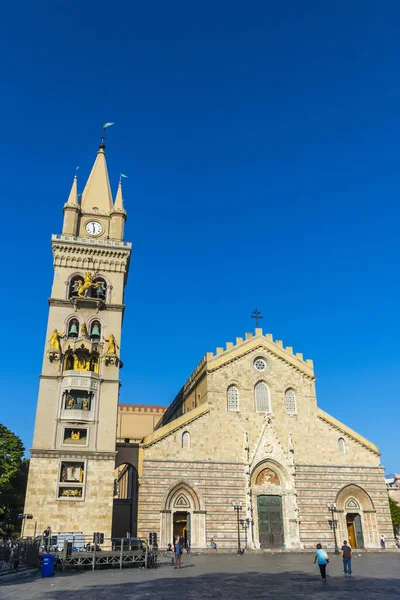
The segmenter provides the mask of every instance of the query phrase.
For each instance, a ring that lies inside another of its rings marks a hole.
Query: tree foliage
[[[27,469],[28,461],[23,459],[24,449],[21,439],[6,427],[0,423],[0,515],[1,525],[0,529],[4,530],[6,524],[13,529],[18,528],[18,512],[22,512],[27,478]]]
[[[12,479],[18,471],[22,463],[24,452],[24,447],[20,438],[2,424],[0,424],[0,499],[4,492],[6,492],[10,485]]]
[[[395,534],[400,531],[400,506],[394,499],[389,496],[389,504],[390,508],[393,527]]]

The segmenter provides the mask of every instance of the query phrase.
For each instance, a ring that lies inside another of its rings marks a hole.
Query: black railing
[[[0,576],[11,573],[39,567],[40,561],[39,546],[38,542],[31,540],[19,540],[21,541],[7,542],[0,542]]]

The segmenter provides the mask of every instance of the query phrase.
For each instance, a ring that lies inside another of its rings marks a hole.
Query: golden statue
[[[81,335],[82,337],[86,337],[87,333],[87,326],[85,321],[82,325],[81,330]]]
[[[72,431],[71,434],[71,439],[74,440],[80,440],[80,431]]]
[[[50,340],[49,338],[50,348],[52,350],[61,351],[60,342],[60,338],[64,337],[65,334],[63,334],[59,333],[57,329],[54,329],[52,333]]]
[[[84,281],[80,280],[78,280],[78,289],[77,289],[79,298],[80,297],[85,297],[87,292],[90,288],[96,288],[100,285],[99,284],[94,282],[93,280],[93,276],[90,272],[86,272],[85,274]]]
[[[79,482],[82,483],[83,483],[84,471],[84,469],[83,464],[80,468],[79,478]]]
[[[108,338],[103,337],[104,341],[108,342],[108,344],[106,350],[106,354],[116,354],[116,348],[120,348],[119,347],[116,342],[114,335],[110,333]]]
[[[74,400],[73,396],[69,395],[67,395],[67,401],[66,408],[68,409],[72,409],[74,404]]]
[[[89,405],[88,400],[87,398],[83,398],[83,406],[82,404],[83,410],[89,410]]]

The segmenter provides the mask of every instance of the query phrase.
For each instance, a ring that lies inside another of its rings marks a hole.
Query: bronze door
[[[283,547],[284,543],[284,536],[282,512],[282,501],[281,496],[275,495],[257,496],[259,531],[259,539],[261,548]]]

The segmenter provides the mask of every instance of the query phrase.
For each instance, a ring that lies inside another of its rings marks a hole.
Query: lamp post
[[[338,544],[337,543],[336,526],[335,513],[337,513],[336,503],[328,503],[327,506],[329,511],[330,511],[332,519],[332,527],[334,535],[335,553],[335,554],[339,554]]]
[[[241,501],[234,501],[233,500],[232,505],[237,514],[237,525],[238,543],[238,547],[237,554],[240,555],[242,554],[240,539],[240,526],[239,513],[242,508],[243,504]]]
[[[241,519],[240,522],[244,530],[245,534],[245,549],[247,549],[247,532],[248,528],[250,525],[250,519],[248,518],[246,519]]]

